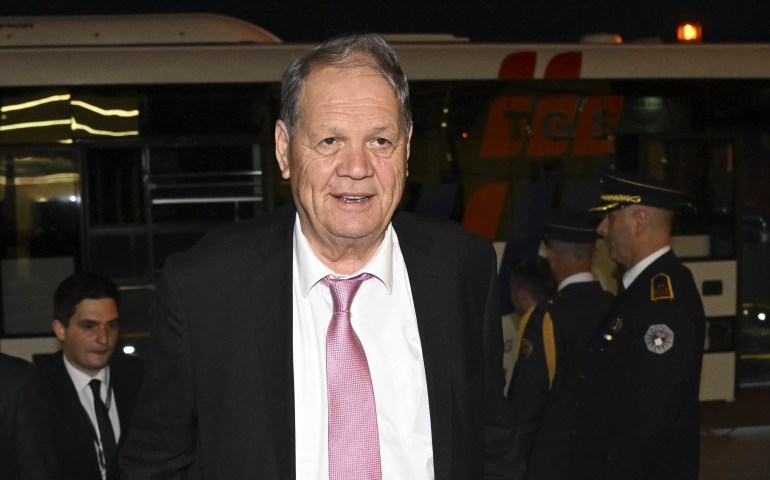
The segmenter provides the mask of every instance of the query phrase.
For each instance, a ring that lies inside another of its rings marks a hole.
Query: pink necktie
[[[329,480],[378,480],[382,479],[375,401],[368,363],[362,345],[350,323],[350,308],[353,298],[363,282],[372,277],[368,273],[346,279],[323,278],[321,282],[330,288],[333,300],[333,315],[327,334],[327,373],[329,416],[328,432],[329,454]]]

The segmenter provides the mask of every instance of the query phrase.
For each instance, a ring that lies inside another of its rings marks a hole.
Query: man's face
[[[325,67],[310,74],[302,90],[299,103],[299,121],[290,139],[284,123],[278,120],[276,127],[276,151],[283,178],[290,180],[303,231],[312,245],[353,245],[376,240],[381,237],[400,201],[406,179],[411,131],[404,132],[400,108],[393,89],[385,79],[368,68],[343,68]]]
[[[633,267],[632,257],[633,237],[632,217],[634,211],[637,207],[632,205],[624,208],[611,211],[606,215],[597,227],[597,233],[604,238],[610,256],[613,260],[627,268]]]
[[[88,375],[94,376],[108,363],[115,347],[118,335],[118,314],[117,307],[113,299],[106,298],[102,299],[84,299],[78,305],[66,328],[59,320],[53,320],[53,329],[57,336],[62,342],[62,347],[64,355],[71,364]]]

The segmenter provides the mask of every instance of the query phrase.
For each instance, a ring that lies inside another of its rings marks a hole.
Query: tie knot
[[[342,279],[343,278],[335,278],[331,275],[322,279],[321,283],[329,288],[332,296],[334,308],[334,313],[349,312],[353,299],[362,283],[373,276],[365,273],[354,277]]]
[[[92,379],[89,383],[89,385],[94,395],[94,398],[101,398],[100,390],[101,382],[99,379]]]

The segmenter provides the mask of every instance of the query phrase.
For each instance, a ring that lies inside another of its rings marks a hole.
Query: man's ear
[[[408,178],[409,172],[408,165],[410,154],[411,139],[413,131],[413,124],[410,124],[407,134],[406,155],[406,163],[407,161],[405,172],[405,173]]]
[[[66,329],[62,323],[59,320],[55,319],[52,322],[52,328],[55,334],[59,340],[64,341],[66,334]]]
[[[632,213],[632,224],[633,232],[635,236],[639,236],[643,234],[649,227],[650,219],[650,212],[646,208],[642,207],[640,208],[636,208]]]
[[[288,128],[284,122],[280,119],[276,121],[275,130],[276,159],[283,179],[289,179],[290,175],[289,162],[289,135]]]

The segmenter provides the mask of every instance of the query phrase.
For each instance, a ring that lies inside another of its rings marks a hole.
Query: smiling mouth
[[[360,203],[365,201],[369,199],[371,197],[367,196],[354,196],[342,195],[340,196],[336,196],[336,198],[345,202],[352,203]]]

